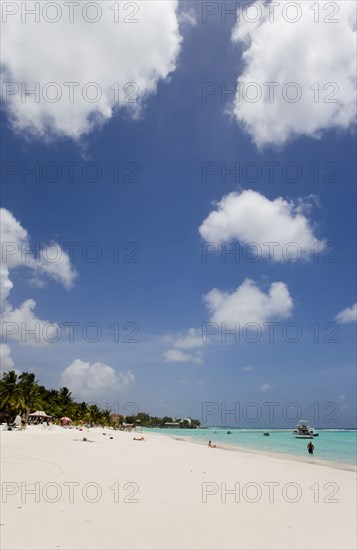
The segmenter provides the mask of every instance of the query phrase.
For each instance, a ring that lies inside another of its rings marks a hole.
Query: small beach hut
[[[34,423],[43,422],[44,420],[48,420],[52,417],[49,415],[48,415],[43,411],[36,411],[32,413],[30,413],[29,418],[29,423]]]

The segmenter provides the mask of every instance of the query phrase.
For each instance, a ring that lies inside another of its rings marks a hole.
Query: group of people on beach
[[[26,429],[27,425],[35,424],[47,425],[48,428],[50,428],[50,421],[47,419],[43,420],[40,422],[34,421],[36,422],[30,421],[26,422],[25,418],[18,415],[14,421],[7,421],[7,427],[8,431],[12,431],[14,429],[20,429],[20,431],[24,431]]]

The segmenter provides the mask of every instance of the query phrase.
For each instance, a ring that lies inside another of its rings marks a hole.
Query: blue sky
[[[266,5],[260,4],[261,18],[252,24],[253,12],[241,12],[240,24],[222,12],[222,3],[191,2],[136,2],[138,22],[130,26],[122,21],[115,26],[108,16],[108,2],[102,2],[102,19],[90,27],[79,14],[74,24],[81,30],[73,57],[63,38],[72,31],[64,17],[51,27],[39,13],[40,23],[12,14],[3,26],[4,73],[7,84],[57,82],[60,89],[77,74],[81,87],[94,79],[106,91],[108,82],[135,82],[142,100],[132,106],[110,104],[109,96],[95,104],[83,100],[47,102],[42,95],[37,103],[6,88],[2,116],[2,257],[4,278],[2,345],[3,370],[33,371],[44,386],[68,386],[76,398],[107,404],[122,413],[125,402],[152,414],[202,417],[204,409],[213,411],[207,423],[252,427],[268,425],[267,403],[276,402],[274,427],[292,425],[295,411],[325,427],[355,427],[355,205],[354,73],[350,42],[353,38],[352,11],[341,2],[334,25],[303,7],[299,22],[288,21],[279,7],[269,23]],[[264,415],[255,423],[244,414],[240,421],[224,412],[254,402]],[[254,104],[242,95],[222,95],[222,89],[232,90],[237,82],[264,91]],[[281,91],[288,82],[296,83],[285,94],[301,90],[302,98],[294,103],[283,98]],[[14,57],[12,37],[18,28],[23,32],[16,51],[23,64]],[[276,97],[269,103],[263,82],[275,82]],[[38,343],[23,332],[36,326],[41,331]],[[37,36],[51,41],[48,54],[40,49]],[[40,177],[20,172],[39,163]],[[273,256],[267,257],[267,242],[276,242]],[[242,256],[221,253],[234,247]],[[94,183],[89,181],[97,169],[102,173]],[[75,322],[73,342],[67,327]],[[224,327],[237,331],[224,338]],[[317,82],[320,95],[317,102],[313,100]],[[119,182],[114,177],[113,166],[119,167]],[[289,262],[288,252],[302,257]],[[225,168],[237,171],[224,177]],[[337,102],[327,102],[332,91]],[[76,174],[70,182],[70,165]],[[29,246],[35,253],[22,253]]]

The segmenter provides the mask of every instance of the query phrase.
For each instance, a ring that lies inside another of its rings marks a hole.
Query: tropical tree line
[[[196,419],[182,419],[178,420],[171,417],[166,416],[162,417],[150,416],[148,413],[140,412],[134,416],[126,416],[125,422],[139,425],[145,427],[167,427],[167,424],[174,423],[179,424],[179,428],[198,428],[200,425],[200,421]]]
[[[4,373],[0,382],[0,422],[12,422],[18,413],[22,416],[27,424],[31,412],[42,410],[52,417],[53,422],[59,421],[63,417],[69,417],[73,423],[85,423],[96,425],[118,427],[124,423],[138,425],[145,427],[164,427],[169,423],[177,421],[169,416],[160,417],[151,416],[147,413],[140,412],[134,416],[125,416],[118,414],[113,414],[113,410],[106,408],[102,409],[97,404],[74,401],[71,393],[67,387],[63,387],[58,390],[52,389],[48,390],[35,379],[35,374],[26,372],[19,375],[13,370]],[[184,419],[180,421],[180,428],[195,428],[200,426],[199,420],[190,420]]]
[[[39,410],[44,410],[48,415],[52,417],[52,421],[58,421],[63,417],[68,417],[75,423],[81,422],[100,425],[109,425],[112,423],[111,412],[109,409],[102,409],[95,404],[88,404],[85,402],[75,402],[68,388],[63,387],[58,390],[52,389],[48,390],[43,386],[38,384],[33,373],[23,372],[20,376],[14,371],[10,371],[3,374],[0,384],[0,422],[7,422],[12,421],[17,414],[21,415],[27,424],[30,413]]]

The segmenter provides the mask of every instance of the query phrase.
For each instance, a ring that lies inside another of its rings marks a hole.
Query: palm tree
[[[101,410],[100,423],[104,429],[105,426],[110,426],[112,423],[111,414],[111,410],[109,409],[103,409],[105,410]]]
[[[0,409],[8,409],[12,412],[17,411],[25,407],[25,400],[23,392],[23,387],[18,382],[18,377],[15,371],[13,370],[3,374],[3,376],[0,382]]]
[[[71,396],[72,395],[68,388],[66,387],[61,387],[58,393],[58,401],[60,405],[63,409],[63,412],[65,413],[69,412],[67,410],[69,406],[73,403],[73,400]]]
[[[96,404],[90,404],[88,408],[88,420],[89,420],[91,424],[98,424],[100,419],[101,413],[101,412],[99,408]]]
[[[19,377],[20,383],[19,385],[21,386],[25,402],[26,414],[25,419],[25,423],[27,426],[29,416],[31,409],[37,408],[40,403],[40,395],[39,388],[35,380],[35,376],[33,373],[23,372]]]
[[[80,421],[84,421],[85,419],[88,415],[88,407],[86,402],[82,402],[80,403],[74,403],[75,406],[73,412],[71,413],[71,417],[73,420]]]

